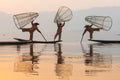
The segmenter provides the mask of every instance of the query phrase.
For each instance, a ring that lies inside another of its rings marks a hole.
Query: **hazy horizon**
[[[0,6],[0,11],[5,12],[10,14],[14,14],[24,12],[29,12],[33,11],[34,12],[49,11],[55,11],[61,6],[66,6],[73,10],[78,10],[89,9],[95,7],[115,7],[120,6],[120,1],[118,0],[113,0],[115,1],[109,0],[93,0],[95,1],[87,0],[77,0],[73,1],[65,0],[59,0],[55,1],[57,0],[52,0],[48,2],[47,0],[37,0],[31,1],[33,0],[29,1],[31,0],[14,0],[10,1],[6,0],[0,0],[1,5]]]

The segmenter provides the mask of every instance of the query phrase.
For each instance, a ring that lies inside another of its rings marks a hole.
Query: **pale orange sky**
[[[70,8],[73,10],[88,9],[88,8],[97,7],[107,7],[116,6],[120,6],[120,0],[0,0],[0,11],[1,11],[8,13],[12,13],[13,14],[23,12],[29,12],[33,11],[37,12],[44,11],[56,11],[59,7],[64,5],[65,6],[69,7]]]

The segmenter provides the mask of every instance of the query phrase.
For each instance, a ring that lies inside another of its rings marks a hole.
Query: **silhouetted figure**
[[[92,28],[93,24],[90,25],[85,25],[85,29],[82,35],[83,37],[84,35],[87,31],[88,31],[90,35],[90,41],[93,37],[93,32],[96,31],[101,31],[99,30],[103,28]]]
[[[61,23],[60,24],[57,20],[57,28],[58,26],[57,31],[54,37],[54,41],[58,35],[59,36],[58,40],[61,41],[61,38],[62,28],[65,24],[65,22]]]
[[[33,34],[35,30],[36,32],[36,30],[40,33],[42,32],[38,29],[37,25],[39,25],[39,23],[33,23],[33,20],[31,23],[32,27],[30,28],[21,28],[22,30],[22,32],[29,32],[30,33],[30,37],[29,40],[32,41],[33,41]]]

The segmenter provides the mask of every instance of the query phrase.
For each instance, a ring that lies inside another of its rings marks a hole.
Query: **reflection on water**
[[[69,78],[72,74],[73,67],[72,64],[66,64],[64,61],[64,56],[63,58],[62,53],[61,44],[55,44],[54,48],[55,46],[55,50],[57,53],[57,62],[55,71],[57,76],[59,77],[59,79],[65,80],[69,80]]]
[[[84,56],[83,54],[85,69],[85,74],[86,76],[90,76],[97,75],[99,73],[103,72],[107,72],[111,71],[112,65],[112,56],[110,55],[105,55],[97,52],[93,52],[95,51],[94,49],[94,45],[96,44],[90,44],[89,47],[89,51],[85,50],[84,45],[81,44],[82,50],[83,48]],[[29,53],[25,54],[19,55],[17,62],[15,62],[14,71],[17,72],[23,72],[27,74],[38,75],[39,75],[39,59],[40,54],[35,55],[33,44],[28,45],[30,46],[30,49]],[[55,54],[57,58],[56,61],[55,69],[56,77],[57,75],[59,79],[65,80],[69,80],[69,77],[72,76],[73,66],[73,64],[69,62],[70,63],[65,62],[67,58],[64,55],[63,57],[62,46],[60,43],[56,43],[55,45],[54,43],[54,51],[57,53]],[[21,47],[17,47],[18,49],[16,50],[20,51],[20,48]],[[78,60],[82,59],[80,58],[78,58],[74,57]],[[72,59],[73,60],[72,56],[70,59]]]
[[[103,80],[101,79],[110,80],[120,80],[120,65],[119,63],[120,59],[119,50],[115,48],[117,47],[118,49],[120,46],[120,45],[112,44],[107,45],[103,44],[83,44],[85,45],[75,44],[58,43],[56,44],[32,44],[24,45],[0,46],[1,50],[0,51],[0,59],[1,63],[0,68],[0,80],[45,80],[90,80]],[[109,48],[117,51],[108,52]],[[114,52],[115,54],[112,53]],[[82,51],[83,49],[83,53]]]
[[[40,56],[42,56],[41,54],[35,55],[34,49],[34,45],[32,44],[28,45],[30,46],[29,49],[30,47],[29,53],[25,53],[19,54],[18,55],[18,57],[14,65],[14,71],[17,72],[22,72],[28,75],[28,74],[31,75],[39,75],[39,64]],[[65,63],[64,58],[64,56],[62,56],[62,51],[61,44],[59,43],[53,44],[54,46],[54,52],[57,54],[55,54],[57,58],[56,60],[55,71],[57,77],[58,75],[58,79],[67,80],[69,80],[69,78],[72,74],[73,67],[72,64]],[[18,53],[20,52],[21,51],[21,47],[19,46],[17,46],[17,49]],[[40,51],[44,51],[43,49]]]
[[[107,72],[111,70],[112,66],[112,56],[110,55],[105,55],[98,53],[94,53],[94,51],[95,51],[93,47],[94,47],[95,44],[90,44],[89,47],[89,51],[87,52],[86,50],[86,53],[84,49],[85,54],[84,57],[85,58],[85,62],[84,62],[86,67],[85,74],[91,76],[89,75],[94,75],[100,72]],[[83,44],[82,47],[83,49]]]
[[[20,54],[17,59],[18,59],[16,63],[15,62],[14,71],[17,72],[21,72],[28,73],[34,75],[38,75],[38,71],[36,70],[38,70],[38,66],[36,66],[40,63],[38,63],[39,59],[39,55],[34,55],[33,44],[30,44],[30,52],[29,53],[25,53],[24,55],[24,52],[21,56]],[[17,50],[20,51],[20,47],[21,46],[17,47]]]

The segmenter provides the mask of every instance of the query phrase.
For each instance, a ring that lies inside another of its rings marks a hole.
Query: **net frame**
[[[106,31],[109,31],[111,29],[112,25],[112,18],[109,16],[87,16],[86,18],[85,16],[85,21],[86,21],[92,24],[97,27],[101,28]]]
[[[61,6],[58,10],[54,19],[54,23],[57,23],[57,21],[60,22],[66,22],[71,20],[73,15],[72,12],[73,11],[69,8],[65,6]],[[70,12],[69,15],[65,16],[67,17],[62,18],[66,13],[67,15],[68,10]],[[65,10],[65,11],[64,12],[64,10]],[[62,14],[62,12],[63,12],[63,13]],[[68,17],[70,18],[67,18]]]
[[[25,13],[22,13],[14,15],[13,14],[13,19],[15,24],[18,29],[21,29],[22,28],[33,21],[34,20],[39,16],[39,14],[35,12],[29,12]]]

